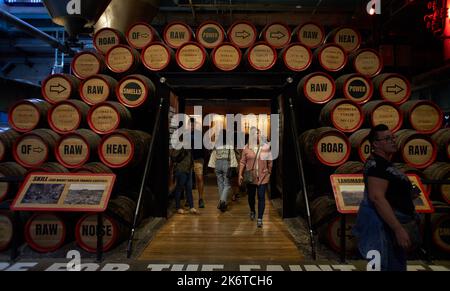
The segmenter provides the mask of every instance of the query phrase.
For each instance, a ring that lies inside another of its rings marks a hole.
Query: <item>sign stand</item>
[[[341,263],[345,263],[346,261],[346,214],[341,213],[340,230],[340,244],[341,250],[340,259]]]
[[[101,212],[100,211],[97,215],[97,254],[96,252],[97,257],[97,261],[98,263],[102,262],[103,250],[103,235],[104,237],[103,228],[103,213]]]

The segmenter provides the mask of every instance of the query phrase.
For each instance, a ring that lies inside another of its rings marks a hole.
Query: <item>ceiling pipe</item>
[[[52,47],[70,55],[74,55],[76,52],[70,48],[66,45],[62,43],[55,38],[43,32],[35,27],[24,21],[9,13],[2,9],[0,9],[0,19],[1,19],[23,31],[30,35],[47,43],[51,45]]]

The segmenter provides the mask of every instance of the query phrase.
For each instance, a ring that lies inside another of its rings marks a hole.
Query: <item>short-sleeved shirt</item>
[[[366,162],[364,169],[364,181],[366,189],[368,189],[368,177],[375,177],[389,181],[385,196],[386,199],[394,210],[396,210],[407,215],[415,215],[415,207],[412,198],[412,184],[407,176],[402,172],[396,168],[394,166],[391,162],[373,153]]]

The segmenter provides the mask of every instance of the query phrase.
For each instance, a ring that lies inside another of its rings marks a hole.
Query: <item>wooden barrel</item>
[[[330,43],[338,44],[340,46],[344,49],[346,53],[351,53],[359,49],[362,42],[362,37],[358,30],[353,28],[343,26],[345,27],[340,27],[333,30],[327,35],[325,42]]]
[[[313,56],[311,50],[306,46],[302,44],[298,43],[292,43],[280,52],[280,57],[285,67],[290,70],[295,72],[299,72],[307,70],[312,64]]]
[[[71,169],[80,167],[90,160],[95,157],[98,151],[98,146],[101,139],[98,135],[91,131],[86,129],[81,129],[76,131],[61,138],[57,145],[55,149],[55,155],[57,159],[61,164],[67,168]]]
[[[186,71],[197,71],[201,70],[204,66],[206,62],[207,56],[206,50],[199,44],[194,42],[188,42],[179,47],[176,53],[176,59],[178,66],[182,69]]]
[[[165,27],[163,35],[164,42],[170,47],[174,49],[178,49],[183,45],[187,43],[192,41],[194,37],[194,34],[191,28],[187,24],[180,22],[171,22]]]
[[[123,45],[118,45],[111,48],[107,53],[105,58],[107,66],[113,73],[119,74],[123,74],[130,73],[134,71],[139,67],[140,63],[140,56],[139,52],[135,49],[129,46]]]
[[[0,252],[7,250],[10,246],[13,240],[14,232],[15,232],[12,214],[10,211],[4,210],[0,210]]]
[[[392,132],[396,132],[402,127],[403,121],[403,115],[402,113],[395,104],[385,101],[371,101],[363,106],[363,111],[365,115],[366,123],[367,127],[373,127],[380,124],[385,124]]]
[[[107,166],[111,168],[117,168],[132,167],[144,162],[151,139],[150,135],[141,131],[136,131],[121,129],[123,130],[118,130],[107,136],[103,137],[99,147],[99,152],[100,160]]]
[[[446,128],[438,131],[434,134],[433,134],[432,138],[435,142],[437,144],[439,153],[438,156],[438,160],[441,161],[449,161],[450,159],[450,128]]]
[[[278,57],[275,49],[268,44],[264,42],[258,42],[251,47],[247,49],[246,53],[244,58],[250,67],[251,69],[259,71],[265,71],[269,70],[275,66]]]
[[[96,105],[103,102],[113,99],[115,96],[115,90],[117,85],[117,81],[113,78],[107,75],[98,74],[100,75],[94,75],[85,79],[79,88],[79,92],[81,97],[83,101],[89,105]]]
[[[428,136],[419,133],[413,130],[404,129],[406,130],[401,130],[396,133],[396,139],[399,150],[399,158],[406,163],[411,166],[420,169],[424,169],[433,164],[436,158],[437,152],[436,145],[432,139]]]
[[[122,79],[119,83],[116,89],[116,95],[120,103],[125,106],[129,108],[136,108],[141,106],[145,104],[149,100],[155,96],[156,88],[155,84],[151,80],[145,76],[136,74],[137,75],[129,75]]]
[[[95,162],[91,163],[86,164],[79,168],[74,170],[75,173],[82,173],[101,174],[112,174],[113,172],[112,170],[105,165],[101,163]]]
[[[450,163],[443,163],[439,162],[432,165],[424,170],[424,174],[427,179],[434,180],[450,180]],[[443,201],[450,204],[450,184],[439,184],[437,185],[433,185],[431,190],[434,197],[438,197],[438,200]]]
[[[133,224],[134,215],[136,204],[133,200],[123,196],[118,196],[116,199],[110,200],[108,207],[108,212],[114,213],[114,217],[107,214],[103,216],[103,229],[99,230],[97,223],[97,215],[91,214],[85,216],[79,220],[76,226],[76,241],[81,248],[91,253],[95,253],[97,248],[97,233],[100,231],[103,236],[103,251],[106,252],[110,250],[129,237],[130,228],[120,220],[115,218],[115,215],[129,224]]]
[[[246,49],[254,45],[256,41],[257,37],[257,30],[254,24],[250,22],[246,21],[235,21],[229,28],[227,32],[228,37],[230,42],[242,49]]]
[[[334,167],[340,166],[346,162],[350,155],[350,145],[346,136],[338,130],[327,127],[315,129],[307,131],[300,136],[299,141],[300,145],[303,149],[305,157],[313,164],[321,163],[327,166]]]
[[[295,28],[293,32],[293,39],[310,48],[310,49],[314,49],[319,47],[323,45],[325,38],[325,31],[322,25],[315,23],[311,22],[307,22]]]
[[[450,209],[448,205],[444,205],[437,202],[433,202],[433,206],[437,209],[438,208],[444,211],[438,212],[433,213],[431,217],[432,239],[433,245],[439,250],[445,253],[450,253],[450,215],[449,213]]]
[[[78,88],[80,84],[79,79],[71,75],[65,74],[55,74],[51,75],[44,80],[41,87],[42,95],[50,104],[55,104],[59,102],[78,97]]]
[[[27,171],[23,167],[16,163],[10,162],[0,163],[0,177],[24,177]],[[0,182],[0,203],[9,197],[16,195],[18,188],[18,183]]]
[[[335,252],[339,253],[342,251],[340,243],[341,239],[341,217],[336,217],[328,224],[323,226],[318,229],[319,236],[319,240],[329,245]],[[356,223],[356,215],[346,215],[346,226],[345,233],[346,245],[346,249],[347,253],[353,253],[357,251],[357,241],[356,237],[352,235],[352,229]]]
[[[323,126],[330,126],[335,128],[343,132],[350,133],[354,132],[360,128],[363,123],[364,119],[364,115],[359,105],[347,99],[335,99],[326,104],[323,108],[320,114],[320,121]]]
[[[21,133],[25,133],[33,130],[39,127],[44,127],[47,122],[47,114],[51,107],[50,103],[43,100],[37,99],[29,99],[27,100],[23,100],[15,103],[9,111],[8,116],[8,121],[11,127],[17,131]]]
[[[338,214],[335,200],[327,196],[320,196],[312,201],[310,207],[311,213],[312,224],[315,230],[323,225],[328,223],[334,219]]]
[[[411,92],[411,87],[410,83],[407,78],[398,74],[387,73],[376,76],[373,80],[375,88],[379,88],[376,91],[380,98],[391,102],[397,105],[400,105],[406,102],[410,98]]]
[[[13,147],[15,140],[20,137],[20,134],[16,131],[12,129],[6,128],[0,128],[0,161],[6,160],[11,154]]]
[[[106,68],[104,56],[96,52],[90,51],[85,51],[79,53],[75,55],[71,64],[71,69],[74,75],[78,78],[82,80],[94,75],[101,74]]]
[[[260,36],[261,40],[262,40],[272,47],[276,49],[284,48],[286,46],[291,42],[291,30],[287,24],[280,22],[275,22],[265,26],[261,32]]]
[[[144,22],[140,22],[132,25],[128,30],[126,34],[126,37],[129,45],[138,50],[141,50],[148,46],[150,43],[161,40],[158,33],[150,24]]]
[[[212,62],[214,65],[214,67],[221,71],[232,71],[238,68],[241,63],[242,59],[242,53],[239,47],[231,43],[221,43],[212,51],[211,56]]]
[[[330,72],[337,72],[342,70],[346,66],[348,59],[347,54],[343,48],[336,44],[325,44],[317,49],[314,53],[314,57],[323,69]]]
[[[360,49],[349,56],[349,62],[352,64],[353,68],[356,72],[369,78],[372,78],[378,75],[383,69],[383,62],[381,57],[379,53],[372,49]]]
[[[53,155],[56,144],[60,137],[57,133],[47,129],[38,129],[23,135],[16,141],[13,152],[14,158],[19,164],[26,168],[31,168],[40,167],[44,163],[48,161]]]
[[[49,213],[42,213],[40,214],[36,214],[31,217],[26,224],[25,229],[25,237],[26,241],[31,248],[37,252],[46,253],[54,252],[55,251],[62,247],[65,242],[67,230],[65,222],[57,215]]]
[[[364,169],[364,164],[358,161],[349,161],[338,168],[336,169],[335,174],[362,174]]]
[[[427,134],[433,134],[441,128],[443,119],[443,114],[441,110],[438,105],[431,101],[421,100],[416,101],[409,101],[403,104],[400,108],[404,115],[405,119],[405,127],[414,129],[420,133]]]
[[[354,157],[359,157],[360,161],[365,162],[370,155],[371,153],[371,145],[369,141],[368,136],[370,132],[370,129],[361,129],[352,134],[349,139],[352,148],[352,152]]]
[[[410,166],[408,164],[402,163],[394,163],[394,167],[406,174],[412,174],[416,175],[421,179],[425,179],[426,177],[423,171],[420,170]],[[430,185],[423,184],[424,189],[425,193],[424,194],[428,196],[429,195],[431,191],[431,187],[428,186]]]
[[[88,105],[81,101],[77,100],[66,100],[54,105],[48,113],[48,122],[51,128],[56,132],[60,134],[64,134],[72,132],[84,125],[90,108]]]
[[[373,84],[371,80],[363,75],[359,74],[348,74],[340,77],[336,80],[337,91],[342,96],[356,103],[361,105],[366,103],[371,100],[374,90]]]
[[[66,168],[60,164],[53,162],[48,162],[50,163],[45,163],[40,166],[40,167],[32,169],[28,171],[28,175],[30,173],[70,173],[70,171]]]
[[[143,49],[141,56],[141,61],[147,69],[154,72],[158,72],[168,68],[175,54],[173,50],[162,42],[153,42]]]
[[[334,79],[326,73],[318,72],[307,75],[299,82],[297,89],[298,94],[307,98],[311,102],[317,104],[324,104],[328,102],[335,96],[336,88]]]
[[[208,49],[213,49],[215,48],[224,42],[226,38],[226,34],[224,29],[220,23],[213,21],[209,20],[200,24],[197,29],[196,33],[196,37],[197,41],[204,47]]]
[[[112,28],[103,28],[96,32],[93,39],[94,46],[98,52],[99,52],[104,55],[113,47],[122,44],[126,43],[125,37],[122,32]]]
[[[99,103],[90,109],[87,120],[90,127],[95,133],[103,135],[108,134],[114,131],[119,128],[126,128],[130,126],[132,122],[132,117],[130,111],[123,105],[117,102],[108,101],[108,102]]]

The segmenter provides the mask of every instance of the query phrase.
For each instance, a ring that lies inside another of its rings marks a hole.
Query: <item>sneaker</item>
[[[180,214],[184,214],[185,213],[183,209],[182,210],[181,208],[177,210],[177,213]]]
[[[225,201],[221,201],[220,203],[220,207],[219,209],[223,212],[225,212],[227,208],[227,205]]]
[[[256,217],[255,212],[251,212],[250,214],[250,218],[253,222],[255,219],[255,215]]]
[[[195,214],[193,215],[198,214],[198,212],[195,208],[191,208],[189,211],[190,214]]]
[[[203,199],[199,199],[199,208],[205,208],[205,204]]]
[[[263,224],[263,223],[262,219],[258,219],[257,222],[257,226],[258,228],[262,228]]]

